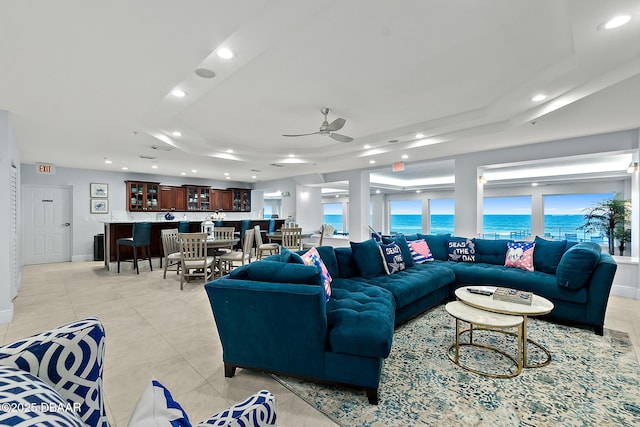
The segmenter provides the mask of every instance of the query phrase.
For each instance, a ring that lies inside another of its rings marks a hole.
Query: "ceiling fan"
[[[324,116],[324,120],[320,128],[317,132],[303,134],[293,134],[281,135],[287,137],[295,137],[311,135],[319,135],[328,136],[338,141],[343,142],[351,142],[354,138],[340,134],[334,132],[339,130],[345,125],[346,121],[344,118],[338,118],[334,120],[329,124],[327,120],[327,116],[332,110],[328,108],[322,108],[321,112]]]

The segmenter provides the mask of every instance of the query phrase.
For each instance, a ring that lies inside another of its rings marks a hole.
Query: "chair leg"
[[[134,263],[137,274],[139,274],[139,271],[137,259],[137,248],[138,247],[134,246],[133,247]]]
[[[164,269],[164,273],[163,278],[166,279],[166,275],[168,267],[169,261],[169,259],[167,259],[166,263],[165,261]],[[162,261],[162,258],[161,259]]]
[[[117,245],[117,272],[120,273],[120,251],[119,249],[120,245]]]
[[[146,246],[145,248],[145,252],[148,257],[149,260],[150,270],[153,271],[152,265],[151,252],[150,246]]]

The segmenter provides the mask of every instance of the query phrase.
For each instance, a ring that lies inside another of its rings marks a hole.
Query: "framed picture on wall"
[[[108,200],[104,199],[96,198],[92,198],[90,199],[91,209],[91,213],[94,214],[104,214],[108,213],[109,209],[108,208]]]
[[[90,197],[95,198],[107,198],[108,196],[108,184],[102,183],[91,183],[90,186]]]

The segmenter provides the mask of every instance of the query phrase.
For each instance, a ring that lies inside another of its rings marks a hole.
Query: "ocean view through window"
[[[597,203],[614,197],[614,192],[610,193],[576,194],[554,195],[544,195],[544,228],[545,236],[557,239],[565,239],[575,241],[592,241],[600,243],[605,241],[604,233],[587,233],[579,228],[585,223],[584,216],[585,210],[593,206]]]
[[[414,234],[422,231],[422,200],[389,200],[390,226],[391,234],[399,233],[408,234]]]
[[[512,239],[516,240],[525,238],[531,234],[531,196],[513,196],[511,197],[486,197],[483,201],[483,228],[482,237],[492,239]]]
[[[430,199],[430,220],[431,224],[430,229],[430,233],[433,234],[454,233],[454,217],[455,219],[454,211],[455,199]]]
[[[323,223],[332,225],[338,233],[344,232],[343,213],[343,207],[342,203],[323,203]]]

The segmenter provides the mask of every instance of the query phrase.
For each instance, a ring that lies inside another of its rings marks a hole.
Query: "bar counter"
[[[163,250],[161,236],[161,230],[166,229],[177,228],[180,221],[174,220],[172,221],[163,220],[159,221],[104,221],[104,241],[105,267],[109,270],[111,262],[116,262],[117,240],[124,237],[131,237],[133,234],[133,224],[136,222],[151,222],[151,256],[159,258],[163,255]],[[263,220],[226,220],[222,221],[222,226],[229,227],[234,227],[235,231],[240,232],[242,228],[243,221],[247,221],[250,229],[259,224],[261,230],[268,231],[271,220],[265,219]],[[127,246],[120,246],[121,259],[130,259],[133,257],[132,248]],[[202,221],[189,221],[189,232],[200,232]],[[280,229],[283,225],[285,219],[274,219],[275,223],[275,230]]]

